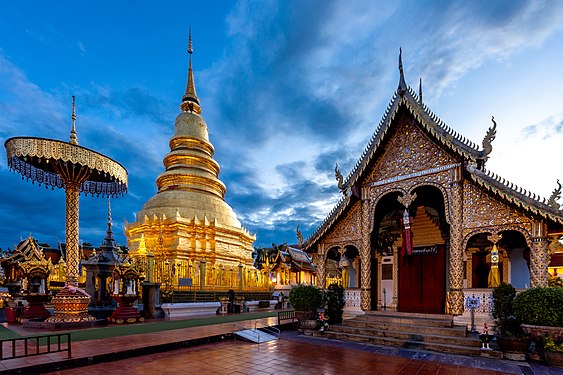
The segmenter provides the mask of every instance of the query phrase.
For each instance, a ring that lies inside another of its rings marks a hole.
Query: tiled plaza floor
[[[493,375],[506,373],[496,371],[470,368],[422,360],[408,359],[396,356],[382,355],[350,349],[343,349],[323,345],[319,342],[314,344],[282,339],[260,345],[232,340],[168,352],[63,371],[54,374],[86,374],[90,375],[103,374],[263,374],[328,374],[416,374],[421,375],[433,374]]]
[[[87,375],[106,374],[279,374],[353,374],[357,375],[372,374],[406,374],[426,375],[431,374],[448,375],[452,374],[463,375],[485,374],[489,375],[512,374],[527,374],[515,365],[504,365],[502,360],[500,366],[512,371],[484,369],[421,359],[406,358],[398,355],[390,355],[371,352],[354,348],[355,344],[329,345],[322,340],[310,339],[295,336],[284,338],[282,333],[282,339],[258,345],[239,341],[230,340],[162,353],[51,373],[64,375],[71,374]],[[475,360],[467,359],[465,363],[470,364]]]
[[[356,375],[379,374],[415,374],[419,375],[434,374],[456,374],[461,375],[486,374],[563,375],[563,370],[540,365],[474,357],[458,356],[357,343],[343,342],[301,335],[294,331],[282,331],[280,339],[268,343],[256,344],[233,340],[230,334],[242,326],[252,328],[256,325],[274,325],[276,318],[264,318],[232,323],[227,323],[95,340],[73,342],[72,347],[72,359],[66,359],[66,353],[57,353],[25,358],[0,361],[0,373],[23,373],[36,374],[41,373],[64,374],[215,374],[349,374]],[[212,337],[219,341],[206,343]]]

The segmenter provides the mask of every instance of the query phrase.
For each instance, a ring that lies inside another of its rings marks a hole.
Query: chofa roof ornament
[[[343,181],[344,180],[338,165],[338,163],[336,163],[335,170],[335,178],[338,182],[338,187],[341,191],[344,195],[345,193]]]
[[[556,202],[561,198],[561,194],[562,186],[559,181],[560,180],[557,180],[558,188],[554,189],[547,203],[548,205],[549,206],[556,209],[560,209],[560,204]]]
[[[488,156],[492,151],[492,142],[496,136],[496,130],[497,124],[495,120],[493,115],[491,119],[493,125],[488,130],[484,138],[483,137],[482,145],[483,149],[480,153],[479,160],[481,161],[480,165],[479,165],[482,170],[484,166],[489,157]]]

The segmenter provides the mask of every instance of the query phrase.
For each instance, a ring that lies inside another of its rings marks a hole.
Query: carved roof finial
[[[557,180],[558,188],[554,189],[547,203],[550,207],[552,207],[556,209],[560,209],[560,204],[556,202],[559,200],[561,196],[562,185],[560,184],[559,180]]]
[[[480,160],[481,158],[483,161],[483,163],[488,159],[488,155],[491,153],[492,149],[492,141],[495,139],[496,135],[496,128],[497,124],[495,120],[493,115],[491,121],[493,122],[493,126],[489,128],[482,142],[483,151],[482,149],[481,154]]]
[[[404,76],[402,60],[402,48],[400,48],[399,61],[399,65],[400,79],[399,84],[397,89],[397,93],[401,96],[403,96],[406,92],[408,88],[407,87]]]
[[[338,182],[338,187],[341,191],[343,187],[343,177],[341,173],[339,168],[338,163],[336,163],[335,170],[335,177]]]
[[[419,83],[419,104],[422,105],[423,103],[423,99],[422,82],[422,78],[420,78]]]
[[[69,143],[71,144],[78,145],[77,135],[75,127],[76,117],[76,98],[73,94],[72,99],[72,117],[71,115],[72,120],[72,124]]]
[[[301,248],[303,243],[303,236],[300,230],[299,226],[298,224],[296,230],[296,234],[298,241],[298,247]]]
[[[195,87],[193,71],[192,66],[192,61],[193,47],[191,33],[191,28],[190,26],[189,33],[188,47],[187,51],[189,55],[189,62],[188,79],[185,93],[182,98],[182,102],[180,106],[181,110],[187,112],[194,112],[198,114],[202,112],[199,100],[197,96]]]

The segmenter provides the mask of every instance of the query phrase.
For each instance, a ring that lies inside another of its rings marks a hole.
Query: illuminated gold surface
[[[55,314],[45,321],[49,323],[65,323],[88,322],[93,321],[96,319],[88,314],[88,306],[90,302],[90,296],[84,291],[80,289],[67,286],[61,289],[57,295],[52,298],[51,302],[55,310]]]
[[[258,288],[268,282],[252,265],[252,247],[255,237],[242,227],[234,211],[224,200],[226,187],[219,178],[220,166],[213,158],[214,148],[209,139],[207,124],[203,118],[193,83],[193,73],[190,68],[188,87],[181,107],[182,111],[175,120],[174,133],[169,143],[170,151],[162,160],[166,170],[159,175],[156,181],[158,192],[146,202],[137,214],[135,222],[127,225],[125,230],[131,257],[142,262],[148,251],[154,252],[155,266],[155,282],[176,284],[179,278],[191,278],[196,287],[249,287]]]
[[[18,137],[8,139],[5,144],[9,164],[13,157],[22,158],[27,158],[26,162],[38,169],[48,172],[52,169],[49,166],[49,160],[58,160],[73,163],[110,176],[122,184],[127,185],[128,178],[126,169],[115,161],[103,155],[89,149],[76,145],[61,141],[41,138],[25,137]],[[99,180],[109,180],[104,176]],[[36,162],[32,159],[38,158]]]
[[[70,143],[50,139],[27,137],[10,138],[5,143],[9,167],[28,179],[49,186],[66,189],[66,286],[53,298],[52,302],[55,309],[55,315],[46,322],[66,323],[87,322],[95,320],[86,312],[91,297],[82,290],[78,289],[78,275],[79,253],[78,245],[79,233],[79,192],[111,196],[125,193],[127,189],[127,172],[123,166],[108,157],[78,145],[74,125],[75,115],[73,103],[73,124]]]

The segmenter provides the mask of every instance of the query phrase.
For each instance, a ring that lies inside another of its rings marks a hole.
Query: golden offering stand
[[[66,258],[67,268],[65,285],[52,300],[55,311],[54,315],[45,321],[49,323],[72,323],[91,322],[96,319],[88,314],[88,306],[91,298],[85,291],[78,288],[79,256],[79,197],[80,193],[113,197],[127,193],[127,171],[121,164],[97,152],[78,145],[75,127],[75,98],[73,95],[72,128],[69,142],[33,137],[16,137],[8,139],[5,143],[9,168],[22,175],[22,179],[30,180],[40,186],[65,189],[66,195]]]

